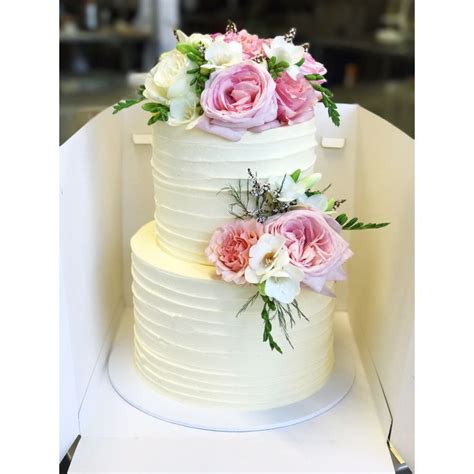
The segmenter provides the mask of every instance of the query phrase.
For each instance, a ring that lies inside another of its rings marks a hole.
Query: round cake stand
[[[354,379],[354,366],[352,354],[335,324],[335,366],[329,379],[322,389],[304,400],[285,406],[266,410],[246,411],[221,408],[215,409],[190,405],[179,402],[153,388],[139,372],[134,363],[133,336],[133,322],[128,318],[123,318],[109,358],[108,367],[109,377],[114,388],[122,398],[138,410],[164,421],[192,428],[215,431],[238,432],[259,431],[280,428],[303,422],[327,412],[343,399],[350,390]]]

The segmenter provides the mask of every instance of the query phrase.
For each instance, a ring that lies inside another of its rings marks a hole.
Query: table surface
[[[242,433],[227,433],[206,431],[183,427],[158,420],[132,407],[116,393],[110,383],[107,372],[107,356],[109,352],[111,336],[92,378],[79,415],[80,420],[81,438],[69,470],[69,474],[107,472],[163,473],[168,472],[245,472],[384,473],[393,473],[394,469],[386,443],[386,435],[378,417],[367,379],[346,312],[337,312],[335,321],[354,353],[356,376],[354,384],[348,395],[334,408],[321,416],[298,425],[269,431]],[[132,318],[132,310],[128,308],[123,311],[122,317]]]

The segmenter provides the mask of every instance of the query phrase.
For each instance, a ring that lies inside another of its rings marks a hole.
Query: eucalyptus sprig
[[[113,114],[115,114],[119,112],[124,109],[128,108],[141,102],[146,99],[143,93],[145,89],[145,85],[140,85],[138,89],[137,88],[137,93],[138,97],[135,99],[127,99],[121,100],[115,104],[113,106]]]
[[[327,108],[329,117],[336,126],[340,126],[340,115],[337,109],[337,105],[333,100],[333,93],[328,89],[324,87],[316,81],[325,79],[323,75],[317,74],[308,74],[304,76],[310,83],[315,90],[321,93],[322,97],[322,101],[323,105]]]
[[[339,214],[335,219],[342,227],[343,230],[357,230],[376,229],[385,227],[391,224],[387,222],[383,223],[368,223],[366,224],[359,221],[357,217],[349,219],[346,214]]]

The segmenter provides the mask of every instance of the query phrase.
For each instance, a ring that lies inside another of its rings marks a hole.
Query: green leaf
[[[187,57],[193,62],[199,65],[199,66],[203,64],[204,62],[202,56],[192,53],[187,53]]]
[[[296,184],[301,174],[301,169],[298,169],[294,171],[290,176]]]
[[[335,219],[340,225],[344,225],[345,221],[346,223],[348,219],[348,216],[345,214],[339,214]]]
[[[358,219],[359,218],[355,217],[351,219],[343,226],[344,229],[352,227],[358,220]]]
[[[145,85],[140,85],[137,90],[137,92],[138,98],[134,99],[128,99],[122,100],[117,103],[113,105],[113,114],[115,114],[119,112],[124,109],[128,108],[141,102],[146,99],[145,98],[143,94],[143,93],[145,89]]]
[[[262,309],[261,316],[264,322],[263,341],[264,342],[268,341],[270,347],[272,351],[277,350],[280,354],[282,351],[278,344],[274,340],[271,333],[272,329],[272,325],[270,319],[270,315],[268,309],[270,301],[268,297],[263,296],[264,305]],[[276,309],[274,304],[272,307]]]
[[[156,115],[152,115],[148,121],[147,124],[150,126],[159,121],[163,120],[161,116],[161,114],[154,114]]]
[[[113,114],[115,114],[119,112],[124,109],[128,108],[134,105],[139,103],[145,99],[143,98],[140,98],[136,99],[130,99],[122,100],[117,103],[113,105]]]
[[[195,74],[199,72],[201,68],[200,67],[196,67],[196,68],[191,69],[187,71],[187,74]]]
[[[310,81],[315,80],[325,80],[324,76],[323,76],[319,74],[308,74],[304,76],[306,79]]]
[[[325,210],[325,212],[328,212],[332,210],[334,206],[335,200],[334,198],[330,198],[328,201],[327,206]]]
[[[263,283],[259,283],[257,289],[258,287],[258,291],[261,296],[264,297],[266,296],[265,289],[265,282],[261,282]]]
[[[199,73],[200,71],[201,76],[209,77],[211,73],[216,69],[214,68],[200,67]]]
[[[390,224],[388,223],[369,223],[365,224],[361,222],[356,217],[351,219],[347,222],[346,223],[342,223],[338,221],[343,227],[341,227],[345,230],[363,230],[376,229],[388,226]]]
[[[180,43],[176,45],[176,49],[181,53],[185,55],[187,55],[189,53],[199,55],[199,50],[194,46],[190,44]]]
[[[333,123],[337,126],[341,125],[340,124],[340,115],[337,109],[337,105],[335,103],[332,99],[333,93],[328,89],[315,82],[310,82],[313,88],[322,94],[322,100],[323,104],[328,110],[328,115]],[[306,75],[305,77],[310,80],[316,75]]]
[[[142,105],[142,109],[149,112],[154,113],[158,112],[160,109],[161,104],[156,103],[152,102],[150,102]]]
[[[296,63],[294,64],[299,67],[302,66],[305,61],[304,57],[303,57]]]
[[[277,63],[275,67],[279,69],[287,69],[289,67],[289,63],[285,61],[279,61],[281,62]]]

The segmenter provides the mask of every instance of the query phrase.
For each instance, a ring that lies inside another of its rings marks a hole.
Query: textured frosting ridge
[[[229,184],[237,185],[239,179],[246,179],[248,167],[262,178],[290,173],[299,168],[305,173],[312,171],[315,161],[316,131],[315,120],[311,119],[300,124],[269,130],[263,133],[255,133],[247,132],[239,142],[232,142],[196,129],[186,130],[182,127],[170,127],[166,124],[158,123],[153,126],[153,140],[152,169],[155,198],[155,230],[158,242],[164,251],[181,259],[202,264],[210,265],[203,252],[214,230],[232,219],[229,213],[230,197],[225,193],[218,194],[221,189]]]
[[[172,256],[156,243],[153,223],[149,223],[137,232],[132,239],[132,267],[135,322],[135,359],[137,367],[144,377],[159,389],[183,401],[215,406],[254,410],[286,405],[304,399],[322,387],[330,375],[334,363],[332,319],[335,300],[304,289],[297,300],[310,321],[297,320],[295,326],[289,330],[295,351],[288,345],[275,326],[274,333],[284,351],[282,355],[270,351],[267,345],[262,343],[262,325],[259,302],[237,318],[235,314],[256,289],[249,286],[230,285],[217,278],[212,267],[183,261]]]

